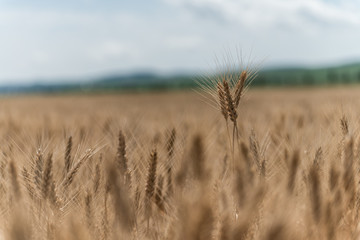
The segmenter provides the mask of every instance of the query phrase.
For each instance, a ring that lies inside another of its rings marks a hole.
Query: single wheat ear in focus
[[[248,66],[244,69],[242,65],[242,60],[231,62],[231,57],[224,62],[223,66],[219,66],[219,71],[209,76],[196,80],[200,88],[199,94],[201,94],[209,104],[217,108],[227,122],[228,117],[233,122],[237,120],[237,113],[240,103],[252,82],[257,76],[259,71],[258,66],[252,67]]]
[[[236,63],[231,62],[232,58],[229,57],[223,67],[220,67],[220,71],[210,76],[197,81],[201,91],[198,93],[206,98],[210,105],[214,105],[219,111],[225,120],[228,134],[230,143],[229,142],[230,148],[234,150],[235,138],[237,139],[237,143],[239,143],[239,130],[237,124],[239,113],[240,103],[242,100],[251,83],[256,77],[258,73],[258,68],[247,67],[244,69],[242,65],[242,60],[238,60]],[[230,134],[228,119],[232,122],[232,134]]]
[[[241,99],[246,81],[247,77],[247,72],[245,69],[241,74],[239,79],[235,87],[234,102],[236,108],[238,107]]]
[[[235,124],[237,119],[237,112],[234,104],[233,97],[231,94],[229,84],[225,79],[223,82],[223,87],[225,95],[226,103],[226,107],[228,115],[229,116],[231,121]]]
[[[249,68],[243,69],[241,65],[237,65],[227,61],[233,59],[230,57],[226,62],[228,62],[220,71],[209,77],[202,80],[198,81],[200,88],[204,92],[198,92],[208,100],[211,105],[215,105],[225,120],[226,126],[226,131],[228,139],[229,149],[231,149],[231,156],[230,167],[233,173],[235,172],[235,158],[236,144],[239,151],[241,151],[241,145],[240,147],[242,133],[240,133],[238,126],[240,103],[251,82],[252,82],[257,75],[258,71],[257,69],[253,70]],[[231,125],[230,127],[228,119],[230,119]],[[265,170],[265,166],[261,169]]]

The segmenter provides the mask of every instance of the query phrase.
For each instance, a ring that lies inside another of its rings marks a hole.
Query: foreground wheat
[[[360,138],[358,121],[360,102],[355,100],[360,90],[352,89],[332,89],[310,92],[294,91],[290,94],[280,90],[255,90],[242,102],[250,72],[242,72],[234,84],[221,78],[214,86],[217,100],[225,103],[225,108],[219,108],[214,111],[198,100],[197,96],[187,93],[175,93],[159,95],[141,95],[58,97],[32,97],[20,102],[17,98],[4,99],[3,114],[0,115],[0,239],[200,239],[359,239],[359,198]],[[230,148],[226,120],[231,128],[235,126],[238,130]],[[229,88],[232,107],[228,105],[226,84]],[[231,109],[236,110],[237,117],[235,123],[231,119],[235,116]],[[245,79],[241,89],[241,75]],[[29,105],[40,107],[30,109]]]

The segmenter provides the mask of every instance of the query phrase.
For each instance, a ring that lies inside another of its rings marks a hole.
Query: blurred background
[[[0,0],[0,91],[4,93],[25,92],[82,91],[110,91],[189,88],[195,86],[194,77],[217,72],[217,63],[223,64],[234,56],[245,67],[260,70],[258,78],[252,84],[262,86],[287,85],[323,85],[360,83],[360,0],[346,0],[204,0],[100,0],[65,0],[61,1],[47,0]]]

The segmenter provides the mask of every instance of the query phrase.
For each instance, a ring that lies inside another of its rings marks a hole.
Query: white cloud
[[[232,49],[237,46],[244,50],[246,56],[252,48],[252,55],[258,59],[267,58],[266,63],[284,62],[301,63],[321,63],[360,57],[360,9],[360,1],[339,0],[328,2],[317,0],[160,0],[154,2],[150,9],[126,8],[106,10],[92,10],[53,8],[26,8],[17,6],[0,8],[0,81],[22,79],[73,77],[100,75],[109,72],[127,72],[140,69],[152,69],[164,72],[176,71],[180,69],[189,70],[209,70],[214,60],[214,55],[222,56],[224,49]]]
[[[180,35],[176,35],[174,36],[170,36],[165,39],[165,43],[167,46],[168,47],[172,49],[185,50],[189,50],[193,49],[197,47],[202,43],[203,43],[203,39],[202,38],[198,36],[194,36],[188,35],[189,36]]]
[[[129,67],[131,60],[139,54],[136,46],[141,45],[138,39],[134,40],[135,36],[131,34],[132,28],[139,26],[139,19],[132,14],[125,12],[116,12],[109,14],[97,12],[66,11],[42,9],[2,8],[0,12],[0,80],[7,81],[43,78],[53,78],[85,76],[93,73]]]
[[[220,17],[224,20],[237,23],[247,27],[267,27],[281,23],[296,26],[305,22],[313,24],[322,23],[333,24],[360,25],[360,9],[358,4],[350,4],[350,1],[343,1],[336,4],[319,0],[240,0],[242,1],[234,0],[164,0],[165,2],[189,9],[201,14],[209,10],[209,15],[213,14],[213,17]]]
[[[118,41],[113,40],[109,40],[103,43],[102,43],[97,46],[90,52],[90,56],[94,59],[98,61],[114,60],[114,59],[130,57],[135,54],[134,53],[134,49],[131,48],[133,47],[128,46],[125,44]]]
[[[177,9],[183,15],[192,15],[192,26],[199,24],[198,32],[202,38],[206,40],[200,51],[205,55],[206,51],[212,51],[221,56],[224,47],[232,49],[237,46],[244,50],[246,56],[250,53],[258,59],[266,59],[265,64],[327,64],[339,63],[345,60],[355,60],[360,59],[360,45],[356,42],[360,41],[360,1],[340,0],[328,1],[314,0],[187,0],[163,0],[170,8]]]
[[[177,14],[172,15],[173,19],[169,21],[165,15],[166,11],[159,15],[148,15],[141,13],[128,11],[100,12],[72,11],[40,9],[2,8],[0,12],[0,53],[0,81],[35,79],[40,78],[44,79],[59,78],[69,78],[102,74],[109,72],[126,72],[141,69],[152,69],[162,71],[171,71],[179,69],[185,69],[189,66],[195,68],[194,59],[199,59],[199,55],[189,57],[189,52],[197,49],[203,42],[201,35],[194,30],[190,32],[191,27]]]

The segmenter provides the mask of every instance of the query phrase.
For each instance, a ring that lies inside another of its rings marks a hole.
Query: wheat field
[[[251,89],[237,102],[236,97],[229,108],[226,96],[223,103],[216,101],[216,90],[225,90],[222,84],[212,92],[215,96],[192,91],[157,93],[20,96],[2,97],[0,101],[0,239],[182,239],[360,239],[359,215],[360,211],[360,136],[359,132],[360,106],[360,87],[297,89]]]

